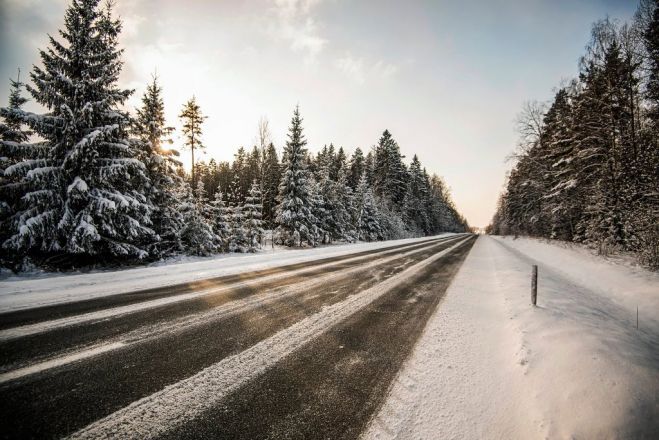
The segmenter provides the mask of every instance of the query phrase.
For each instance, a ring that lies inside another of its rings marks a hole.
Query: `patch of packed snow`
[[[659,298],[659,275],[613,264],[580,251],[529,239],[515,240],[483,236],[477,241],[392,387],[386,403],[370,424],[363,438],[387,439],[430,438],[452,439],[619,438],[655,438],[659,432],[659,327],[655,317]],[[530,304],[531,264],[539,265],[538,308]],[[636,329],[636,303],[641,311],[639,330]]]
[[[212,257],[186,257],[164,263],[157,263],[150,266],[116,270],[96,271],[88,273],[62,274],[35,274],[31,276],[13,276],[0,281],[0,313],[37,307],[77,301],[145,289],[154,288],[216,277],[333,257],[398,245],[409,244],[429,239],[430,237],[417,238],[367,243],[333,245],[311,249],[298,249],[278,248],[253,254],[224,254]]]

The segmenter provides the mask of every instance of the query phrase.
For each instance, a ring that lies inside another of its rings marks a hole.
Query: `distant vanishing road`
[[[390,385],[476,239],[471,235],[454,235],[308,262],[177,285],[10,313],[0,315],[0,409],[2,416],[1,438],[213,438],[277,439],[284,438],[357,438],[386,397]]]

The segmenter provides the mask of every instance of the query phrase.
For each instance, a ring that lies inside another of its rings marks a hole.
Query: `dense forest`
[[[366,154],[359,147],[350,155],[330,144],[314,154],[308,151],[299,108],[295,108],[281,157],[270,139],[267,120],[258,123],[258,144],[251,149],[239,148],[232,162],[195,162],[195,154],[204,149],[203,128],[206,117],[193,97],[180,112],[185,150],[190,152],[193,165],[189,173],[182,168],[165,116],[162,90],[155,76],[146,87],[140,108],[130,111],[124,104],[134,91],[121,88],[118,82],[123,63],[118,41],[122,25],[112,12],[110,3],[100,6],[98,0],[73,0],[67,8],[60,40],[51,36],[49,47],[40,51],[41,65],[32,67],[29,83],[11,80],[9,104],[0,110],[0,241],[2,245],[2,266],[21,271],[36,266],[55,270],[102,264],[121,264],[150,261],[177,254],[207,255],[218,252],[247,252],[257,250],[264,242],[264,230],[271,230],[274,242],[288,246],[311,246],[338,241],[369,241],[468,230],[467,221],[457,212],[443,179],[427,172],[415,155],[407,166],[398,144],[387,130]],[[45,110],[39,114],[24,110],[28,95]]]
[[[593,25],[591,39],[581,60],[578,78],[566,83],[556,91],[553,101],[548,104],[528,103],[519,116],[520,146],[515,156],[516,162],[509,176],[489,230],[493,234],[519,234],[584,243],[604,254],[617,251],[624,251],[636,254],[641,262],[655,268],[659,265],[659,2],[655,0],[642,0],[632,22],[621,24],[605,19]]]

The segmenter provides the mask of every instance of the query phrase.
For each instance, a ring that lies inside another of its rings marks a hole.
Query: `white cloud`
[[[329,41],[320,35],[318,24],[313,15],[313,10],[315,6],[319,4],[322,0],[273,0],[273,14],[272,21],[268,27],[270,34],[287,42],[292,50],[307,53],[307,61],[313,61],[318,54],[322,51]]]
[[[341,72],[359,84],[364,84],[367,78],[388,79],[396,75],[399,69],[396,65],[380,60],[374,63],[367,63],[363,57],[356,57],[349,53],[347,53],[336,60],[335,65]]]
[[[349,77],[361,84],[365,82],[366,74],[364,66],[364,62],[363,58],[356,58],[349,54],[342,57],[337,59],[336,64],[337,68]]]
[[[379,60],[373,67],[373,69],[381,78],[386,79],[390,78],[394,76],[398,73],[399,69],[397,65],[383,62],[385,61]]]

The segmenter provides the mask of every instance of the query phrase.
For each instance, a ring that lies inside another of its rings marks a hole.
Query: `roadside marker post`
[[[533,265],[532,268],[532,287],[531,298],[533,306],[536,306],[537,300],[537,279],[538,269],[537,265]]]

